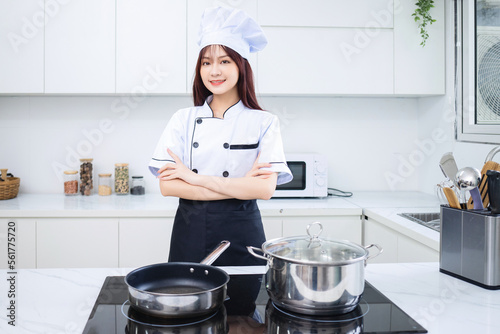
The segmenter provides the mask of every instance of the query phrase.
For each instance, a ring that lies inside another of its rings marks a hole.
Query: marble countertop
[[[369,264],[366,268],[366,279],[396,304],[428,330],[429,334],[492,333],[500,333],[500,291],[487,290],[438,272],[438,263],[413,263],[411,264]],[[6,270],[0,270],[0,291],[1,297],[0,332],[12,334],[56,333],[75,334],[82,332],[106,276],[117,275],[126,275],[131,269],[121,268],[97,269],[23,269],[17,271],[15,288],[16,296],[16,327],[9,325],[6,311],[11,299],[5,298],[10,288],[8,280],[9,276]],[[227,273],[265,273],[265,267],[225,267]]]
[[[0,217],[10,218],[15,217],[114,217],[151,217],[174,216],[178,202],[178,198],[164,197],[159,194],[147,194],[142,196],[122,195],[100,196],[96,195],[88,196],[65,196],[61,194],[19,194],[16,198],[0,201]],[[361,215],[364,208],[383,208],[416,207],[426,208],[439,206],[436,196],[418,192],[355,192],[352,197],[337,197],[302,199],[293,198],[283,199],[273,199],[266,201],[259,200],[258,204],[263,214],[268,215],[292,216],[310,214],[307,210],[314,209],[315,215]]]
[[[172,197],[164,197],[159,194],[147,194],[142,196],[122,195],[100,196],[96,195],[88,196],[66,196],[58,194],[22,194],[13,199],[0,201],[0,217],[31,217],[35,218],[40,217],[174,217],[179,199]],[[258,204],[263,215],[295,216],[308,214],[304,211],[314,209],[317,215],[327,214],[332,215],[362,215],[362,207],[343,198],[329,197],[322,199],[272,199],[268,201],[259,200]]]

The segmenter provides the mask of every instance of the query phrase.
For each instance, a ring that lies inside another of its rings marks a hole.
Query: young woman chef
[[[261,246],[265,239],[260,213],[255,199],[270,199],[277,185],[291,181],[292,175],[287,165],[283,150],[278,118],[260,108],[255,95],[252,71],[248,61],[249,53],[263,49],[267,43],[266,37],[258,24],[243,11],[219,7],[206,10],[202,17],[199,39],[200,52],[196,67],[193,89],[194,107],[179,110],[173,115],[162,134],[149,166],[151,171],[159,178],[161,193],[165,196],[179,197],[179,206],[176,213],[171,240],[169,261],[184,262],[200,262],[221,240],[229,240],[231,245],[214,264],[230,266],[247,265],[263,265],[262,260],[258,260],[247,252],[246,246]]]

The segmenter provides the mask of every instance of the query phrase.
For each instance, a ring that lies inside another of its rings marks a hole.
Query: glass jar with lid
[[[144,195],[145,193],[145,189],[143,176],[132,176],[132,182],[130,191],[132,195]]]
[[[64,194],[67,196],[71,196],[78,195],[78,171],[74,170],[66,170],[68,171],[64,171],[63,179],[64,183]]]
[[[115,166],[115,193],[119,195],[128,194],[129,192],[129,170],[128,163],[116,163]]]
[[[112,186],[111,173],[102,173],[97,176],[99,176],[98,185],[98,195],[103,196],[108,196],[112,194]]]
[[[93,167],[92,163],[93,159],[89,158],[87,159],[80,159],[80,193],[83,195],[88,196],[92,195],[93,189]]]

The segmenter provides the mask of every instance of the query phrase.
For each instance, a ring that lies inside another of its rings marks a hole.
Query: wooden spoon
[[[458,209],[461,209],[460,203],[455,193],[451,188],[447,187],[443,187],[443,191],[447,199],[450,206],[450,207]]]

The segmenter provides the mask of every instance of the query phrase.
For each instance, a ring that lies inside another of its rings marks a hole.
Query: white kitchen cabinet
[[[186,93],[186,2],[182,0],[117,0],[116,7],[116,92],[133,94],[168,93]]]
[[[138,267],[150,264],[167,262],[169,252],[171,235],[173,224],[173,218],[169,217],[164,217],[160,218],[120,218],[119,223],[119,267]]]
[[[51,18],[45,27],[45,93],[115,93],[115,0],[74,0],[61,5],[58,13]],[[47,11],[52,2],[46,2],[45,6]]]
[[[37,220],[36,246],[37,268],[81,268],[118,267],[118,218],[41,218]]]
[[[307,225],[316,222],[321,222],[323,229],[319,237],[337,240],[346,240],[360,244],[362,240],[362,229],[361,216],[305,216],[303,217],[287,217],[283,219],[283,237],[296,236],[307,236]],[[319,230],[318,226],[312,226],[310,230],[312,235],[317,234]]]
[[[195,68],[199,53],[198,38],[201,19],[205,9],[218,6],[231,7],[243,10],[251,17],[257,20],[257,0],[232,1],[222,0],[189,0],[187,3],[187,62],[186,71],[187,91],[191,94]],[[254,72],[256,71],[257,65],[257,57],[256,53],[252,53],[249,58],[249,62]]]
[[[372,95],[393,93],[393,29],[373,29],[370,36],[363,30],[351,28],[345,29],[327,28],[291,27],[263,27],[270,43],[267,48],[258,54],[258,63],[257,80],[260,93],[269,94],[361,94]]]
[[[258,17],[260,25],[271,26],[335,27],[356,27],[360,28],[367,27],[393,27],[393,2],[385,0],[353,0],[349,1],[341,0],[258,0]]]
[[[3,36],[0,40],[0,93],[43,93],[44,87],[44,65],[43,61],[44,47],[44,20],[50,20],[50,14],[54,12],[47,12],[47,19],[39,0],[12,1],[6,0],[0,0],[0,36]]]
[[[394,19],[394,92],[397,95],[422,95],[445,94],[445,1],[435,1],[430,13],[435,20],[437,21],[427,27],[429,35],[425,47],[420,46],[421,38],[419,30],[411,15],[416,8],[413,0],[401,0],[395,3],[396,9]]]
[[[267,217],[263,216],[262,219],[266,240],[269,240],[282,237],[282,227],[283,223],[281,218]]]
[[[35,247],[36,243],[36,224],[34,219],[26,218],[15,218],[11,219],[5,218],[0,218],[0,249],[2,250],[0,254],[0,269],[7,269],[14,271],[18,269],[31,268],[36,268],[36,251]],[[12,264],[13,268],[9,268],[10,264]],[[9,263],[8,261],[15,261]]]
[[[377,263],[428,262],[435,262],[439,261],[439,252],[396,231],[371,218],[366,218],[363,223],[363,236],[364,244],[368,245],[372,243],[380,245],[383,249],[383,253],[375,258],[370,260],[370,262]]]

